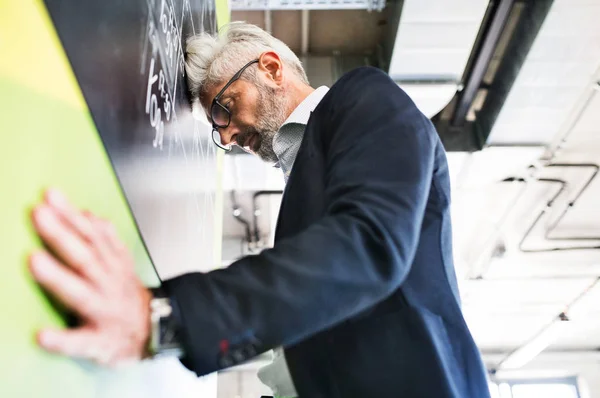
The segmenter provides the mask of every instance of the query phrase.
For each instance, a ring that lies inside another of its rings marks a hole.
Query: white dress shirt
[[[305,129],[312,112],[317,106],[328,91],[327,86],[321,86],[304,99],[290,115],[283,124],[273,139],[273,149],[278,158],[279,164],[284,174],[285,181],[287,182],[301,144]],[[273,361],[259,370],[258,375],[259,379],[272,390],[274,395],[278,397],[296,397],[297,393],[290,375],[282,348],[275,348],[273,355]]]
[[[287,181],[301,144],[305,129],[311,114],[328,91],[327,86],[321,86],[314,91],[301,102],[285,121],[273,139],[273,149],[278,158],[279,164],[284,174],[285,181]]]

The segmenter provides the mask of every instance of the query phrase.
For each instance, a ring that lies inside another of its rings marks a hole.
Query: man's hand
[[[37,338],[40,345],[49,351],[73,357],[84,358],[106,365],[115,365],[124,361],[140,359],[145,355],[150,332],[150,306],[151,294],[142,284],[134,272],[134,262],[126,247],[119,239],[112,225],[88,213],[81,212],[72,206],[63,195],[55,190],[48,190],[44,202],[35,207],[32,213],[34,227],[50,251],[39,251],[30,256],[30,269],[38,283],[81,318],[81,324],[75,328],[63,330],[47,329],[39,332]]]

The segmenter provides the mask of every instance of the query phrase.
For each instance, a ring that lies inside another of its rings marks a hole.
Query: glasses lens
[[[227,127],[229,123],[229,117],[230,115],[228,110],[217,102],[212,105],[211,112],[211,117],[214,124],[219,127]]]
[[[213,129],[212,132],[212,139],[215,145],[220,148],[226,151],[227,151],[231,150],[231,146],[230,144],[226,145],[224,145],[221,143],[221,139],[217,129]]]

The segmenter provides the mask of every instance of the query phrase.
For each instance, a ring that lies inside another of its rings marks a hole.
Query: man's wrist
[[[172,356],[183,357],[183,352],[180,340],[180,323],[178,318],[174,312],[173,304],[162,288],[154,288],[149,290],[151,290],[153,297],[150,302],[150,334],[146,350],[148,357],[165,356]]]

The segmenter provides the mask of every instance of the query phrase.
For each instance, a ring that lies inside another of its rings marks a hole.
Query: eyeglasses
[[[231,111],[224,105],[219,102],[220,98],[229,86],[240,78],[243,72],[251,65],[260,61],[257,59],[248,63],[239,70],[229,81],[215,97],[212,102],[210,113],[213,127],[212,134],[212,139],[215,145],[227,152],[231,151],[231,144],[226,145],[222,145],[218,129],[221,128],[225,128],[229,126],[231,119]]]

